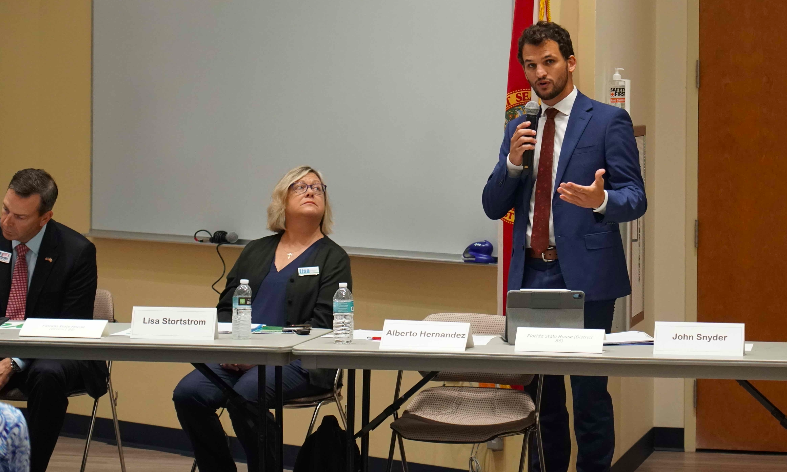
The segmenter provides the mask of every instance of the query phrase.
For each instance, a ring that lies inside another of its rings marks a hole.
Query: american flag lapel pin
[[[50,263],[54,262],[53,261],[51,257],[46,257],[45,260],[46,261]]]

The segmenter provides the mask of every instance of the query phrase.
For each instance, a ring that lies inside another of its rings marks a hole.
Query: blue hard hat
[[[483,241],[473,243],[466,248],[463,254],[463,261],[467,263],[496,263],[499,258],[492,256],[493,246],[489,241],[485,240]]]

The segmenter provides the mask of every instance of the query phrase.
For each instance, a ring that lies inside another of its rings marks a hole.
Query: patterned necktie
[[[555,117],[559,110],[549,107],[546,111],[547,118],[542,136],[536,184],[533,224],[531,235],[531,249],[537,254],[542,254],[549,248],[549,224],[551,209],[554,147],[555,125]]]
[[[15,249],[17,254],[13,272],[10,294],[5,317],[6,316],[11,320],[25,320],[25,315],[26,300],[28,288],[28,268],[27,261],[25,256],[29,249],[25,244],[19,244]]]

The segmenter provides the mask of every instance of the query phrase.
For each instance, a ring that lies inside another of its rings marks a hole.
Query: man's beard
[[[543,96],[538,93],[536,86],[532,83],[530,83],[531,89],[541,100],[551,100],[559,96],[564,90],[567,84],[568,74],[568,67],[566,67],[565,73],[562,77],[562,80],[559,82],[554,82],[554,86],[551,93]]]

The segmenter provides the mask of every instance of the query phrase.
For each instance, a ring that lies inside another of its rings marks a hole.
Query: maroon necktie
[[[549,224],[551,209],[554,147],[555,125],[554,119],[559,110],[549,107],[545,112],[547,117],[541,141],[541,146],[536,184],[533,224],[531,235],[531,249],[538,255],[542,254],[549,248]]]
[[[12,276],[12,280],[9,299],[6,311],[6,316],[11,320],[25,320],[25,310],[28,285],[28,268],[27,261],[25,256],[29,249],[25,244],[19,244],[15,249],[17,254]]]

